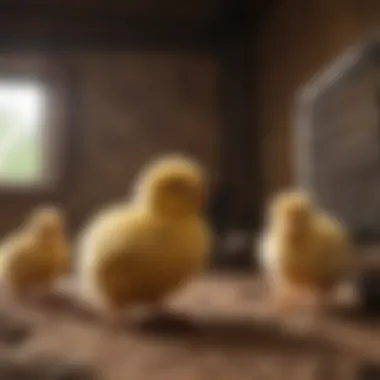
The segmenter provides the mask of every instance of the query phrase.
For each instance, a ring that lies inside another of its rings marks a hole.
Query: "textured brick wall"
[[[118,53],[104,53],[72,54],[68,56],[78,70],[78,98],[80,102],[78,118],[78,137],[80,141],[71,182],[59,200],[65,208],[71,226],[75,227],[82,224],[86,218],[100,207],[126,196],[132,180],[142,164],[162,153],[169,152],[184,151],[192,154],[205,164],[214,178],[217,178],[219,169],[219,118],[217,86],[217,67],[215,61],[207,55],[197,55],[177,53]],[[26,211],[36,204],[35,200],[2,204],[3,217],[0,217],[0,232],[4,232],[19,223]]]
[[[295,102],[295,98],[298,88],[308,80],[325,65],[336,58],[348,47],[359,42],[369,35],[380,29],[380,2],[368,0],[288,0],[274,9],[260,28],[259,37],[258,97],[259,101],[258,107],[260,127],[262,131],[261,157],[262,161],[262,178],[263,192],[265,196],[274,191],[278,188],[292,183],[295,175],[295,166],[293,160],[293,128]]]
[[[110,200],[125,196],[140,166],[150,159],[162,153],[182,150],[195,155],[216,175],[218,168],[218,144],[219,130],[216,89],[216,74],[214,62],[205,57],[178,54],[173,56],[154,54],[122,55],[117,54],[113,56],[91,55],[79,57],[83,74],[81,86],[82,92],[82,111],[83,145],[79,159],[80,173],[65,202],[75,224],[81,221],[84,216]]]

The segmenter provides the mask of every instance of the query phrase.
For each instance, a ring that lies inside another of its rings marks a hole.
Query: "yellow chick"
[[[169,156],[156,161],[143,170],[137,181],[134,196],[129,203],[118,205],[102,212],[90,222],[79,238],[79,276],[86,293],[106,307],[107,313],[118,320],[124,307],[133,304],[152,304],[158,307],[167,296],[204,268],[211,245],[211,234],[208,226],[203,217],[204,180],[201,168],[190,159],[180,156]]]
[[[0,247],[0,278],[9,290],[17,296],[23,297],[31,295],[41,291],[49,291],[52,287],[57,279],[68,269],[69,251],[63,229],[61,213],[57,209],[44,207],[33,212],[24,225],[18,230],[13,233],[4,241]]]
[[[267,217],[267,226],[260,242],[260,249],[261,261],[264,270],[269,276],[271,281],[281,309],[292,307],[306,295],[310,296],[316,306],[323,306],[336,287],[349,273],[351,261],[351,251],[348,239],[342,226],[328,215],[318,210],[307,194],[295,191],[278,195],[270,204]]]

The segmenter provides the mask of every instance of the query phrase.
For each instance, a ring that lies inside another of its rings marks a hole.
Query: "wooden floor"
[[[214,378],[220,380],[242,380],[265,379],[304,380],[353,379],[357,366],[365,360],[380,361],[380,323],[357,316],[357,311],[353,309],[343,314],[326,316],[317,320],[288,318],[267,314],[265,307],[266,294],[261,280],[246,276],[211,275],[193,283],[174,297],[171,306],[175,312],[172,319],[160,321],[152,317],[132,323],[126,328],[112,329],[86,314],[81,313],[73,303],[64,301],[37,306],[23,306],[23,310],[17,309],[18,324],[28,323],[29,332],[22,341],[22,334],[18,333],[20,343],[12,346],[4,341],[10,338],[0,336],[3,358],[0,362],[0,376],[2,380],[15,379],[67,379],[51,375],[61,367],[67,370],[77,363],[76,369],[91,369],[99,380],[160,380],[198,380]],[[13,315],[18,307],[2,301],[3,312]],[[13,360],[18,367],[26,367],[16,376],[9,369]],[[91,373],[69,377],[73,380],[91,378]],[[4,318],[3,326],[10,325]],[[55,358],[57,364],[49,364]],[[27,373],[35,372],[34,377]]]

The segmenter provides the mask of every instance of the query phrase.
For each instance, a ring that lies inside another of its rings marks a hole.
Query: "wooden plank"
[[[244,1],[231,2],[225,0],[221,6],[219,19],[222,24],[218,25],[223,36],[218,50],[221,72],[220,82],[221,96],[221,110],[223,119],[222,136],[222,163],[223,177],[229,190],[232,201],[230,220],[230,228],[253,228],[253,207],[252,202],[254,198],[253,189],[253,153],[256,149],[252,145],[254,139],[252,135],[253,130],[251,109],[252,103],[252,75],[253,67],[252,44],[252,29],[253,21],[252,14]]]

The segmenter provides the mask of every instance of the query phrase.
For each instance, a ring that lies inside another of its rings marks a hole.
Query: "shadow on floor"
[[[153,317],[135,325],[135,328],[143,334],[150,334],[163,339],[172,339],[181,340],[198,344],[221,347],[222,346],[247,348],[247,347],[267,349],[282,351],[301,351],[305,353],[310,352],[337,352],[336,347],[330,343],[325,342],[322,337],[314,336],[312,333],[305,331],[305,333],[295,331],[272,321],[265,321],[244,317],[226,317],[217,315],[199,318],[195,317],[177,316],[173,315],[165,320],[162,318],[157,319]]]

